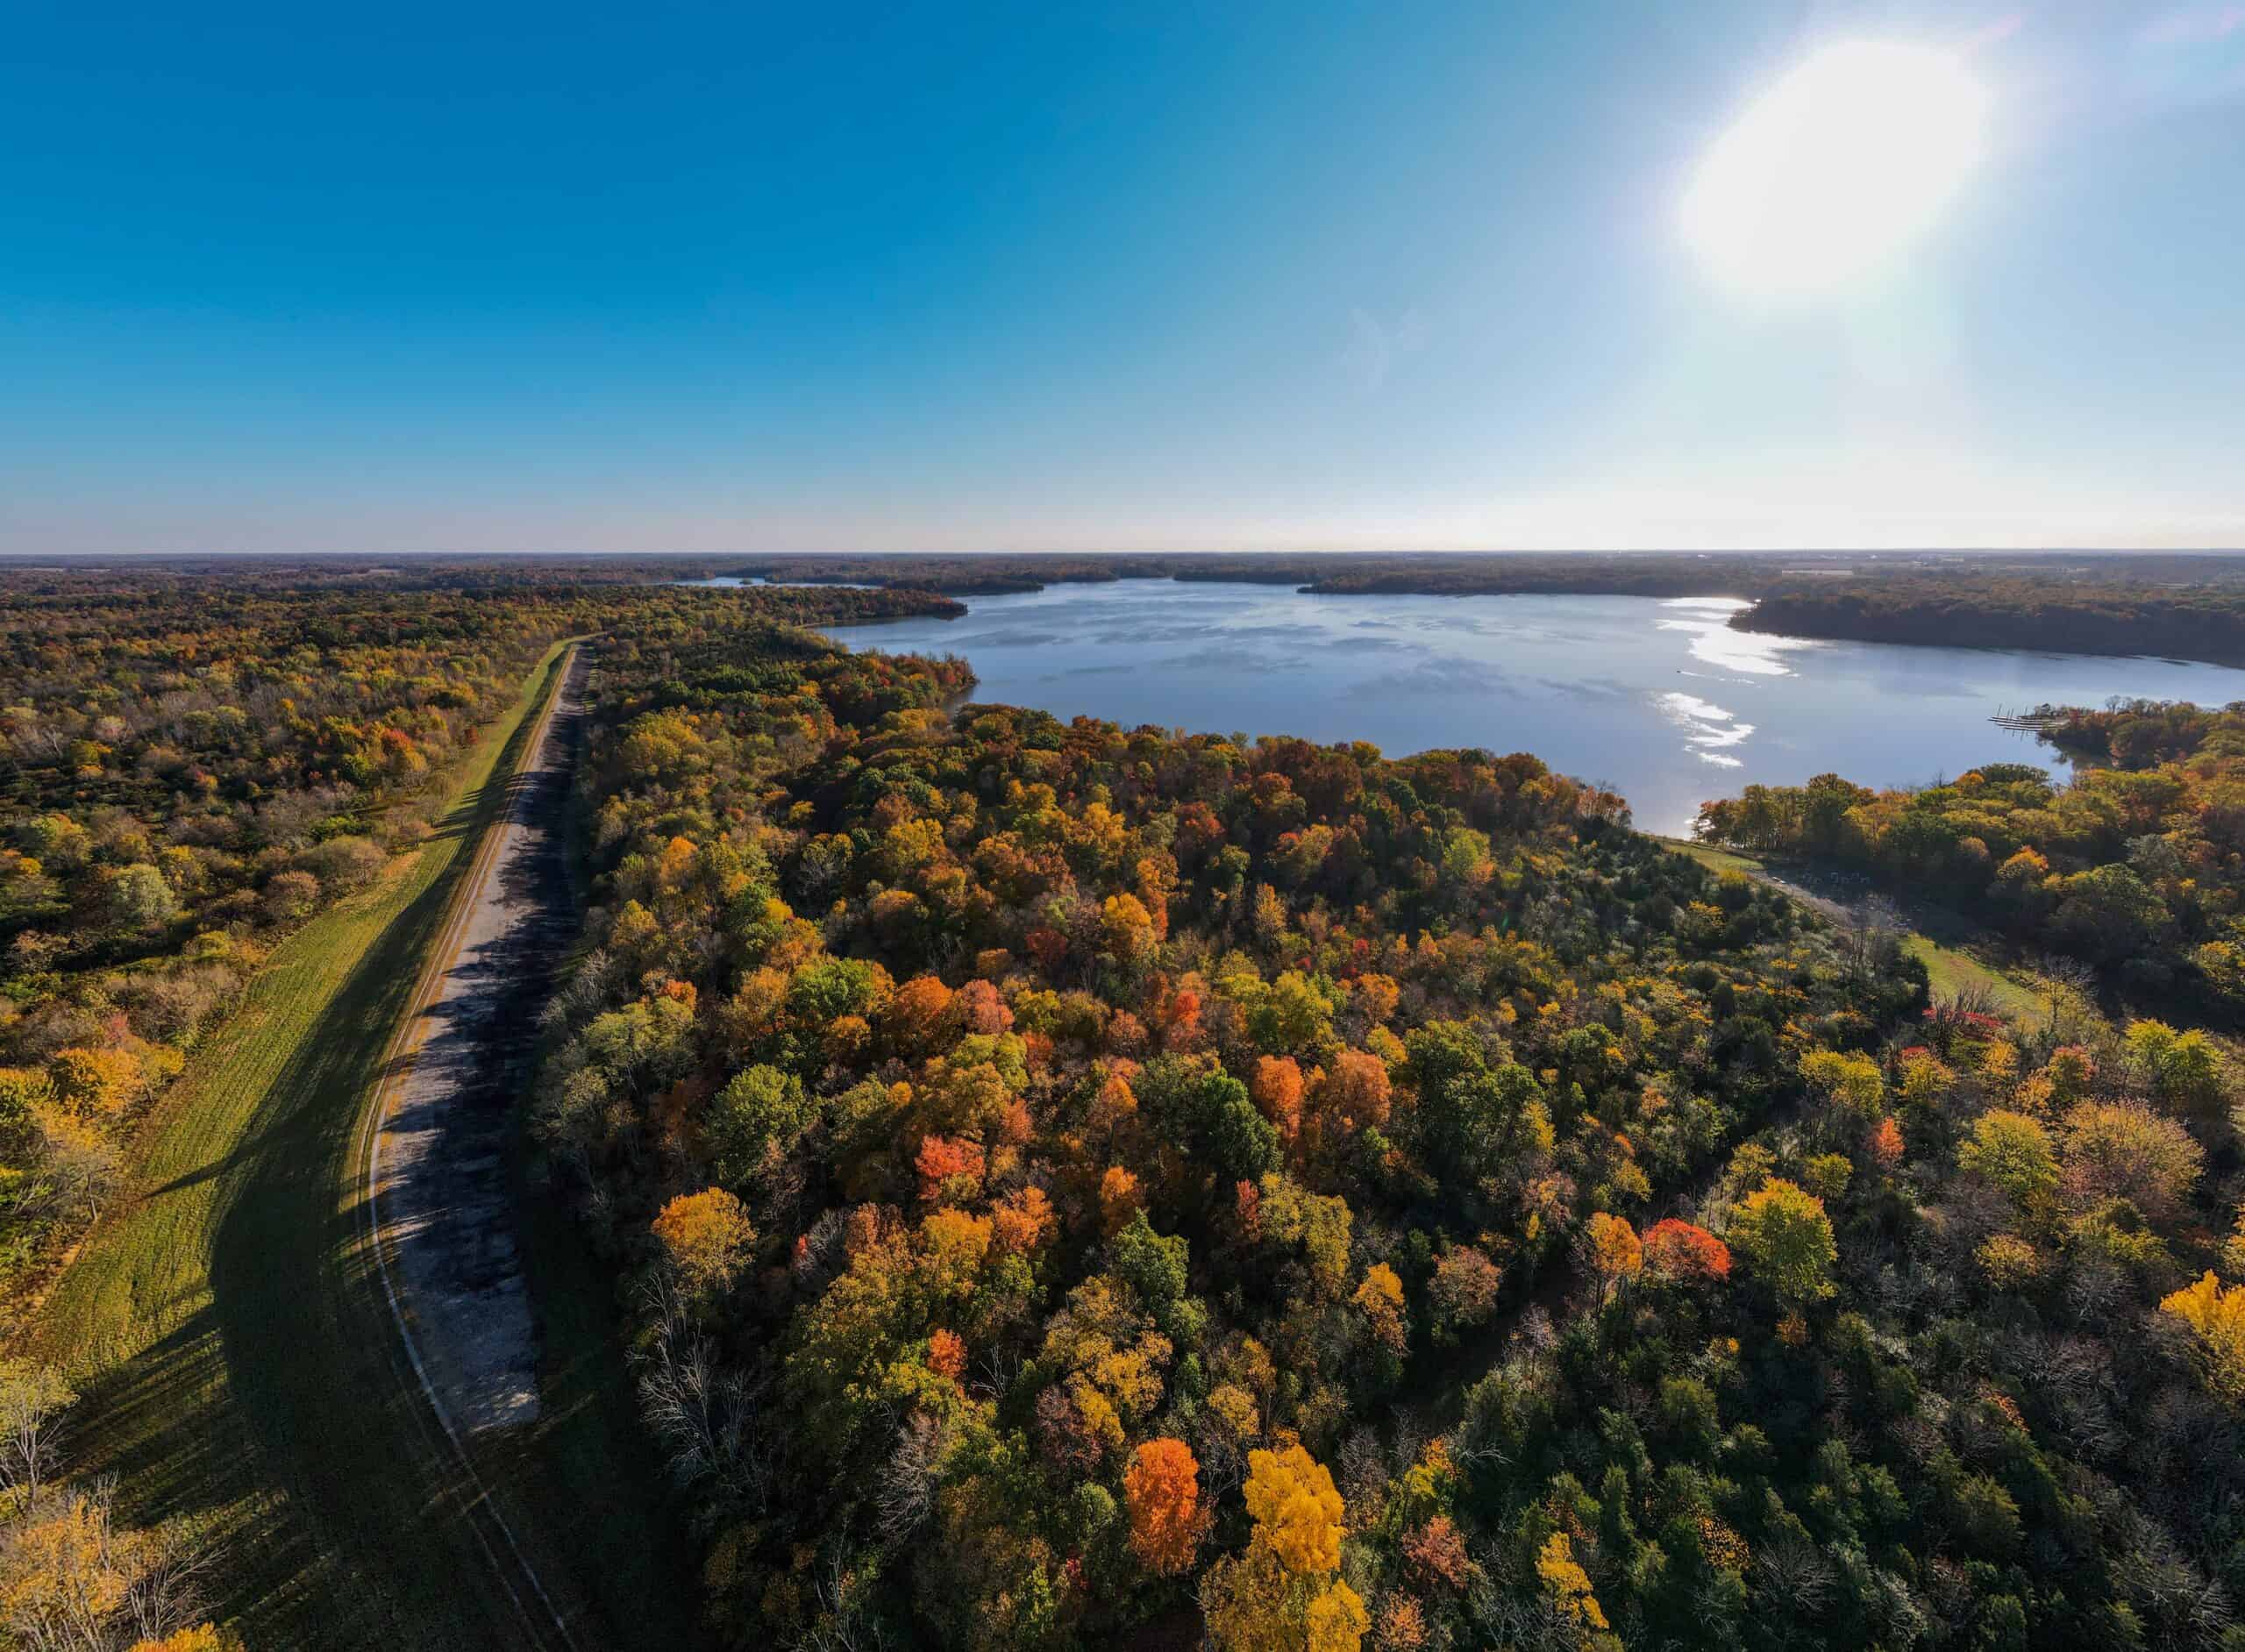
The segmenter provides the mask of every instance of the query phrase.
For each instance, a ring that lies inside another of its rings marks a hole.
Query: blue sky
[[[28,0],[0,68],[0,551],[683,551],[2245,544],[2245,5],[1715,4],[1150,5],[780,10],[736,4],[141,7]],[[1930,231],[1848,289],[1774,302],[1724,289],[1691,254],[1678,220],[1696,164],[1750,99],[1809,54],[1849,39],[1928,44],[1958,55],[1987,96],[1985,153]]]

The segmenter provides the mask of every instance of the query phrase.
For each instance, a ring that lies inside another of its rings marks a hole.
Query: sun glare
[[[1714,276],[1728,288],[1763,296],[1796,296],[1831,291],[1878,271],[1933,223],[1978,160],[1986,96],[1956,58],[1935,48],[1860,41],[1828,47],[1801,65],[1748,108],[1707,153],[1683,202],[1684,234]]]

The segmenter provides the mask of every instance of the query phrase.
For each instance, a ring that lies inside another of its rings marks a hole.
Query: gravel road
[[[406,1031],[385,1088],[372,1167],[380,1233],[409,1342],[447,1429],[461,1435],[533,1422],[538,1414],[536,1328],[521,1270],[510,1194],[509,1151],[514,1114],[535,1049],[536,1021],[574,926],[562,842],[563,822],[578,742],[585,659],[576,656],[556,694],[531,762],[511,781],[508,811],[480,857],[461,909],[438,943],[434,987]]]

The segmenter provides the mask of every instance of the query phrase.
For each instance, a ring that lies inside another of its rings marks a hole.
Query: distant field
[[[395,1333],[372,1284],[355,1165],[358,1127],[392,1033],[484,830],[498,815],[529,728],[558,680],[558,645],[468,758],[459,793],[435,839],[285,942],[166,1097],[143,1147],[132,1192],[98,1228],[60,1280],[29,1335],[31,1350],[66,1368],[86,1398],[73,1428],[72,1471],[117,1474],[123,1511],[136,1522],[182,1518],[222,1549],[216,1605],[254,1647],[502,1647],[522,1643],[521,1620],[480,1553],[475,1515],[416,1392],[400,1379]],[[606,1463],[600,1431],[614,1405],[565,1413],[558,1470],[521,1444],[495,1466],[503,1480],[537,1485],[552,1471],[576,1488]],[[576,1388],[599,1387],[581,1369],[600,1318],[563,1314]],[[637,1620],[659,1635],[687,1606],[656,1591]],[[643,1512],[645,1498],[624,1486],[622,1506]]]
[[[2047,1011],[2042,997],[2029,987],[1956,947],[1943,943],[1921,929],[1909,931],[1903,943],[1906,951],[1926,965],[1933,996],[1948,999],[1975,989],[1985,992],[2001,1013],[2031,1027],[2040,1023]],[[1784,875],[1754,857],[1683,838],[1662,837],[1657,839],[1674,851],[1685,855],[1717,873],[1735,872],[1778,886],[1826,909],[1838,903],[1801,890]]]

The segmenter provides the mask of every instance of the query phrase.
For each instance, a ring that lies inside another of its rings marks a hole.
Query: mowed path
[[[115,1473],[124,1513],[137,1522],[183,1519],[217,1551],[209,1578],[216,1608],[256,1648],[457,1648],[676,1643],[609,1630],[602,1600],[609,1579],[580,1583],[594,1541],[581,1510],[550,1533],[523,1516],[554,1492],[582,1499],[588,1480],[609,1484],[623,1510],[646,1510],[653,1493],[631,1479],[628,1387],[595,1356],[603,1315],[563,1300],[559,1375],[572,1399],[493,1454],[461,1449],[448,1437],[412,1368],[369,1239],[365,1171],[374,1102],[404,1044],[398,1032],[453,925],[571,654],[554,649],[470,757],[460,790],[434,839],[279,946],[232,1015],[169,1090],[146,1136],[131,1192],[103,1221],[60,1279],[29,1335],[30,1351],[65,1367],[83,1395],[68,1451],[72,1473]],[[552,1257],[531,1257],[532,1274],[566,1279],[571,1263],[553,1224],[533,1221]],[[550,1612],[527,1580],[544,1577],[559,1603]],[[659,1601],[646,1627],[660,1633],[667,1604]]]

